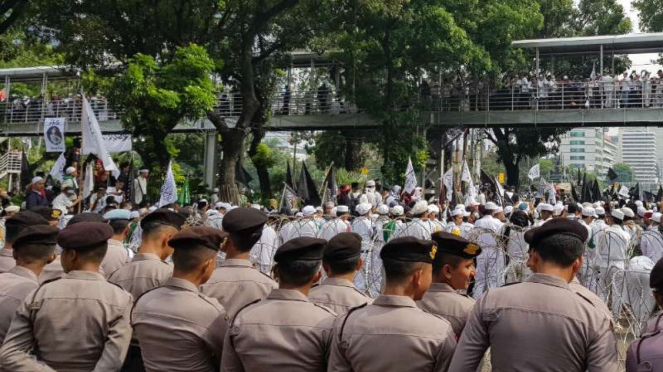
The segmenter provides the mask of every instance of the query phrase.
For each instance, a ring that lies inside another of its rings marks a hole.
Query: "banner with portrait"
[[[46,152],[57,152],[61,153],[65,151],[65,139],[64,135],[65,131],[65,118],[46,118],[44,121],[44,135]]]

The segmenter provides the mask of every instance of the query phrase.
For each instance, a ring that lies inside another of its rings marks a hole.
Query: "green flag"
[[[187,175],[183,186],[178,198],[178,203],[182,206],[190,204],[190,196],[189,179],[188,175]]]

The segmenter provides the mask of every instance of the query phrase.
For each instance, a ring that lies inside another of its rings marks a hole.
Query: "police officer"
[[[107,282],[99,272],[100,264],[107,250],[107,241],[112,235],[112,228],[106,224],[84,222],[67,227],[58,234],[57,242],[63,249],[61,259],[65,274],[63,278],[42,284],[38,289],[30,293],[17,311],[0,352],[0,362],[6,371],[45,371],[44,364],[56,371],[117,371],[121,366],[131,338],[130,315],[132,296],[120,288]]]
[[[592,302],[573,291],[568,284],[578,272],[582,264],[582,255],[587,234],[587,229],[575,221],[562,218],[546,222],[542,227],[529,230],[524,236],[530,248],[528,265],[535,272],[524,282],[490,290],[477,302],[464,329],[449,371],[476,371],[486,349],[491,347],[491,364],[495,370],[514,371],[562,371],[566,372],[597,371],[617,371],[619,366],[616,342],[610,326],[610,321],[602,311],[594,306]],[[532,358],[523,356],[537,356]]]
[[[480,247],[464,238],[447,232],[437,232],[432,235],[432,239],[438,245],[438,250],[432,265],[433,283],[418,303],[419,307],[428,312],[441,316],[450,322],[456,337],[460,337],[469,315],[474,305],[474,300],[468,296],[460,294],[456,291],[467,291],[476,272],[474,260],[481,252]]]
[[[129,254],[123,243],[129,232],[130,216],[131,212],[125,209],[116,209],[106,213],[103,217],[109,221],[109,225],[113,228],[114,233],[109,241],[108,250],[102,262],[102,268],[107,277],[129,262]]]
[[[223,228],[229,235],[221,250],[226,253],[226,258],[219,268],[215,270],[210,279],[201,286],[201,292],[208,296],[216,299],[227,311],[229,319],[233,318],[239,309],[254,301],[263,299],[278,285],[272,279],[255,268],[249,260],[250,251],[256,242],[260,240],[267,217],[264,212],[251,208],[235,208],[227,213],[223,220]]]
[[[239,310],[231,324],[225,339],[222,360],[222,371],[249,371],[253,372],[272,371],[276,368],[285,371],[326,371],[326,357],[328,349],[329,337],[335,315],[332,310],[310,302],[307,297],[312,285],[320,279],[320,266],[326,241],[321,239],[305,237],[291,239],[280,247],[275,254],[276,265],[274,270],[279,282],[279,288],[272,290],[266,299]]]
[[[663,350],[661,347],[663,340],[663,325],[662,314],[648,321],[644,329],[640,338],[632,342],[628,348],[626,362],[626,372],[652,371],[658,371],[663,369]],[[663,308],[663,259],[660,259],[654,266],[650,274],[650,286],[653,291],[653,295],[657,305]]]
[[[327,275],[326,279],[319,285],[312,288],[308,297],[310,301],[327,307],[340,315],[344,314],[351,308],[368,303],[372,303],[372,299],[363,294],[354,286],[353,282],[358,271],[362,270],[363,262],[361,258],[362,242],[361,236],[356,233],[345,232],[337,235],[328,242],[323,252],[323,267]]]
[[[16,265],[6,273],[0,274],[0,345],[4,339],[16,310],[31,290],[39,287],[38,278],[44,266],[55,259],[55,252],[56,238],[59,231],[56,227],[45,225],[34,225],[24,229],[13,243],[13,254],[16,259]]]
[[[5,239],[4,248],[0,252],[0,274],[8,271],[16,265],[16,262],[13,256],[13,251],[12,246],[14,241],[18,236],[22,230],[30,226],[39,225],[48,225],[48,221],[41,216],[31,211],[22,211],[11,217],[5,221]]]
[[[431,264],[436,256],[437,246],[431,240],[421,240],[414,237],[402,237],[393,239],[382,248],[381,253],[386,276],[384,294],[380,296],[370,305],[354,308],[335,324],[328,371],[446,371],[456,346],[456,339],[450,323],[442,318],[425,312],[417,307],[415,301],[420,300],[431,283],[432,268]]]
[[[184,215],[165,209],[157,209],[146,216],[141,220],[142,238],[138,252],[130,262],[109,275],[108,281],[118,285],[138,299],[146,291],[162,285],[172,276],[174,266],[164,261],[172,254],[173,250],[167,243],[181,228],[185,221]],[[122,370],[127,372],[140,371],[144,370],[140,349],[135,339],[133,339]]]
[[[216,266],[216,256],[227,234],[212,227],[201,226],[189,228],[179,232],[169,241],[169,245],[174,248],[173,259],[174,267],[173,276],[162,286],[147,292],[136,301],[132,313],[132,322],[135,336],[139,342],[146,371],[218,371],[224,336],[227,329],[226,312],[216,299],[205,296],[198,291],[198,287],[210,278]]]

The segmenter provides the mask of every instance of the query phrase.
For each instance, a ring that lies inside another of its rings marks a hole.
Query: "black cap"
[[[15,249],[19,249],[24,245],[55,245],[59,230],[57,227],[46,225],[34,225],[28,227],[21,231],[14,242],[12,246]]]
[[[147,224],[151,223],[155,223],[163,225],[175,227],[176,229],[180,230],[182,226],[186,221],[186,217],[182,214],[175,212],[165,208],[161,208],[152,212],[147,215],[142,219],[140,225],[143,229]]]
[[[575,221],[564,218],[559,218],[547,222],[540,227],[532,229],[526,232],[524,236],[526,242],[531,246],[536,246],[542,239],[556,235],[565,235],[574,237],[578,239],[582,242],[585,242],[588,236],[588,231],[586,227]]]
[[[339,261],[356,257],[361,254],[362,242],[361,236],[359,234],[352,232],[346,232],[338,234],[329,240],[324,250],[323,257],[323,261]]]
[[[432,239],[437,245],[438,252],[458,256],[466,259],[470,259],[474,258],[480,254],[482,250],[478,245],[462,237],[446,232],[437,232],[432,234]]]
[[[113,236],[113,229],[107,223],[97,222],[80,222],[73,225],[70,224],[60,232],[57,238],[57,242],[63,249],[86,250],[95,247],[107,241]]]
[[[40,207],[32,209],[32,211],[40,215],[47,220],[52,221],[58,220],[61,216],[62,215],[62,211],[61,210],[48,207]]]
[[[175,249],[184,249],[198,245],[217,251],[221,249],[221,245],[228,235],[226,232],[207,226],[197,226],[195,227],[187,228],[178,232],[169,240],[168,244]]]
[[[104,223],[108,222],[101,214],[92,212],[83,212],[85,213],[78,214],[72,217],[67,224],[68,226],[79,223],[86,222],[95,222]]]
[[[432,240],[424,240],[409,236],[405,237],[402,237],[391,240],[383,247],[380,253],[380,257],[383,259],[389,259],[402,261],[419,262],[432,263],[436,255],[437,249],[437,245]]]
[[[45,218],[38,214],[31,211],[22,211],[9,218],[5,222],[6,226],[12,225],[14,226],[27,227],[35,225],[47,225],[50,223]]]
[[[278,248],[274,256],[274,261],[278,263],[279,262],[299,260],[315,261],[322,260],[323,256],[323,252],[327,242],[327,240],[309,237],[298,237],[300,238],[295,238],[285,243]]]
[[[262,228],[267,221],[267,215],[262,211],[252,208],[235,208],[225,214],[222,223],[223,230],[230,233],[242,232],[262,229]]]
[[[663,259],[659,259],[655,265],[650,273],[650,288],[659,290],[663,290]]]

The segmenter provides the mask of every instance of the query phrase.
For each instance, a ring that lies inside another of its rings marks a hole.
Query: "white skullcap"
[[[428,213],[440,214],[439,213],[439,208],[435,205],[432,204],[428,206]]]
[[[371,180],[369,180],[366,185],[368,187],[375,187],[376,185],[375,181]]]
[[[219,188],[214,188],[213,191],[214,192],[216,193],[219,192]]]
[[[4,208],[4,211],[8,213],[17,212],[21,211],[20,210],[20,206],[16,206],[12,205],[10,206],[6,206],[8,207]]]
[[[335,216],[337,213],[337,207],[333,207],[332,209],[331,207],[331,215]]]
[[[644,217],[644,216],[647,211],[643,206],[638,206],[637,209],[637,213],[640,217]]]
[[[371,211],[372,205],[369,203],[359,203],[361,204],[357,205],[355,209],[357,213],[361,216],[366,214]]]
[[[484,207],[487,210],[493,210],[497,209],[497,205],[495,203],[491,202],[487,202]]]
[[[259,204],[253,204],[252,203],[251,208],[259,210],[263,209],[261,208],[263,207]]]
[[[208,201],[207,200],[203,198],[204,199],[201,199],[197,202],[199,203],[203,203],[208,204]]]
[[[582,207],[584,208],[592,206],[591,205],[591,203],[587,202],[583,203],[582,202]]]
[[[592,205],[595,209],[600,207],[602,205],[598,202],[596,202]]]
[[[302,217],[305,215],[301,212],[297,212],[295,215],[295,217]]]
[[[395,216],[399,216],[403,215],[404,211],[404,209],[402,206],[398,205],[391,208],[390,212]]]
[[[618,218],[616,219],[623,220],[624,218],[624,214],[621,210],[617,209],[615,209],[611,211],[611,216],[614,218]]]
[[[454,217],[458,216],[459,215],[463,215],[465,214],[465,210],[464,209],[460,209],[456,208],[451,212],[451,216]]]
[[[562,204],[557,204],[553,206],[553,215],[558,216],[560,216],[565,209],[564,205]]]
[[[336,212],[344,213],[348,213],[349,211],[349,210],[348,206],[344,205],[338,205],[340,206],[336,207]]]
[[[226,203],[221,202],[217,202],[214,207],[215,209],[224,208],[225,208],[224,205]]]
[[[595,212],[597,216],[604,216],[605,214],[605,209],[602,207],[597,207],[596,209],[595,207]]]
[[[513,212],[513,208],[514,210],[513,206],[507,206],[504,210],[505,214],[512,214]]]
[[[302,210],[303,216],[310,216],[316,213],[314,206],[306,205]]]
[[[503,208],[498,206],[497,208],[493,210],[494,215],[495,214],[504,212],[504,209]]]
[[[156,210],[157,208],[156,206],[152,206],[147,210],[150,212],[152,212]]]
[[[66,168],[66,171],[65,171],[67,175],[72,174],[74,171],[75,173],[75,168],[70,166],[71,167]]]
[[[147,169],[141,169],[140,168],[139,173],[149,173],[149,170]]]
[[[663,214],[656,212],[658,213],[654,213],[652,217],[652,220],[657,223],[661,223],[661,219],[663,215]]]
[[[590,206],[591,207],[586,207],[582,209],[582,216],[589,217],[596,217],[595,209],[594,208]]]
[[[415,203],[411,210],[412,215],[419,215],[424,213],[428,211],[428,204],[425,200],[420,200]]]
[[[129,217],[130,220],[132,220],[136,218],[139,218],[140,216],[140,212],[138,211],[131,211]]]
[[[643,206],[643,202],[639,200],[637,200],[636,199],[635,204],[637,207],[641,207]]]
[[[634,218],[635,216],[635,215],[632,209],[627,207],[625,207],[621,209],[621,210],[624,215],[624,217]]]
[[[547,203],[541,203],[538,205],[538,209],[541,211],[547,211],[552,212],[554,211],[553,206]]]
[[[319,206],[315,208],[316,212],[324,212],[322,207]]]
[[[32,179],[31,184],[34,185],[44,180],[42,177],[38,176],[37,176]]]
[[[382,204],[377,207],[377,213],[381,215],[385,215],[389,214],[389,207],[387,206],[388,205]]]

